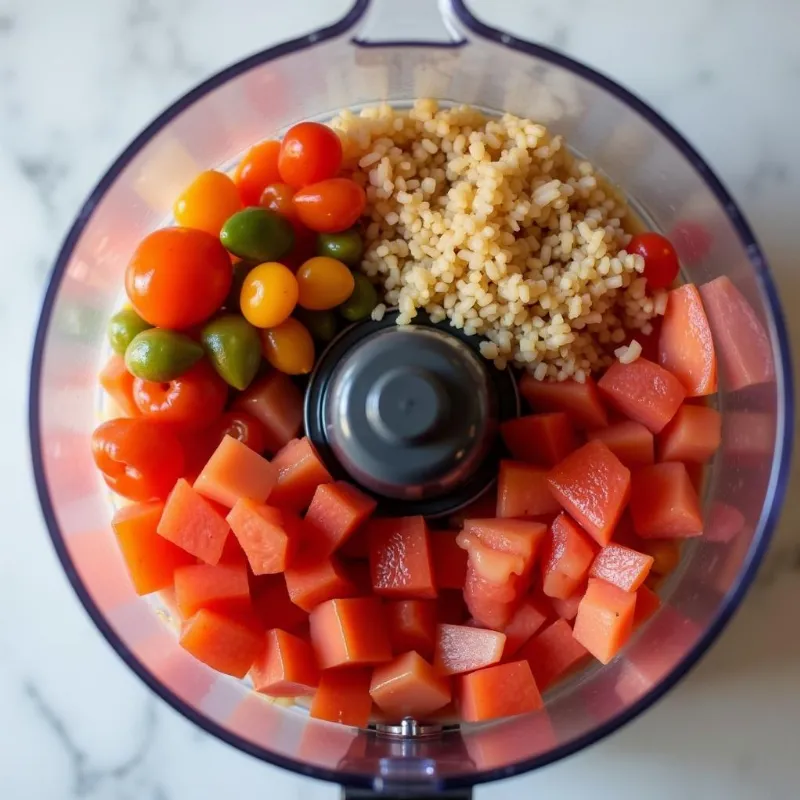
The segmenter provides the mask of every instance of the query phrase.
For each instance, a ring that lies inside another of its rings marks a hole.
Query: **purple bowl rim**
[[[533,758],[462,777],[444,777],[434,782],[439,790],[465,789],[482,783],[513,777],[549,765],[596,743],[628,723],[659,700],[691,670],[725,628],[750,587],[772,537],[786,493],[792,452],[794,399],[789,339],[777,292],[762,251],[736,202],[696,149],[682,135],[643,100],[598,71],[542,45],[525,41],[482,23],[469,12],[463,0],[449,0],[453,13],[466,30],[495,44],[553,63],[596,85],[634,109],[655,128],[689,161],[722,205],[750,259],[772,313],[772,320],[781,358],[783,425],[775,440],[782,442],[777,470],[775,457],[765,503],[769,510],[750,548],[747,561],[735,587],[725,596],[716,615],[696,644],[660,683],[613,718],[582,735]],[[74,566],[61,535],[48,490],[42,458],[39,410],[39,396],[44,345],[57,293],[74,248],[97,205],[126,166],[156,133],[192,104],[231,79],[255,67],[349,32],[364,15],[371,0],[356,0],[346,15],[330,26],[254,54],[223,69],[191,89],[162,112],[133,139],[103,175],[82,206],[62,244],[52,269],[37,325],[31,363],[28,422],[34,478],[41,508],[54,548],[69,581],[90,618],[120,658],[158,696],[201,729],[224,742],[264,762],[301,775],[357,788],[372,789],[373,781],[369,776],[319,767],[264,750],[204,716],[161,684],[116,634],[92,598]],[[464,47],[465,41],[437,42],[353,42],[361,47]]]

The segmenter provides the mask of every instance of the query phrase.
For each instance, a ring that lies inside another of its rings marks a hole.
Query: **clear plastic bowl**
[[[742,599],[769,542],[783,500],[790,457],[793,414],[788,342],[775,289],[760,249],[734,201],[695,150],[646,104],[598,73],[555,52],[487,27],[472,17],[460,0],[441,4],[449,42],[366,42],[364,30],[375,22],[367,0],[359,0],[343,20],[309,36],[263,51],[213,76],[169,108],[132,142],[91,193],[61,249],[47,292],[35,342],[30,393],[30,436],[38,490],[48,528],[67,575],[95,624],[122,658],[156,693],[207,732],[263,760],[298,773],[378,792],[457,790],[540,767],[596,741],[641,713],[680,679],[716,638]],[[140,238],[167,219],[173,199],[200,169],[232,163],[250,144],[305,118],[326,118],[340,109],[383,101],[401,104],[417,97],[431,97],[534,118],[551,127],[625,190],[648,221],[671,236],[684,264],[686,280],[701,283],[726,274],[748,299],[770,338],[775,381],[731,392],[723,372],[717,401],[723,416],[723,444],[709,472],[703,497],[707,534],[688,547],[680,569],[664,589],[664,606],[609,666],[588,671],[551,693],[545,712],[426,737],[388,737],[310,720],[301,710],[272,705],[240,683],[212,671],[181,650],[150,602],[133,594],[109,528],[109,496],[93,466],[87,439],[97,423],[99,369],[106,321],[118,303],[127,259]],[[424,4],[417,25],[429,32],[443,29],[431,3]]]

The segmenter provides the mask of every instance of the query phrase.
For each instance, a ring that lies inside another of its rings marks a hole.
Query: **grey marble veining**
[[[336,18],[348,4],[343,0],[280,3],[267,0],[230,0],[223,9],[215,0],[72,0],[0,0],[0,263],[6,283],[0,297],[0,328],[6,384],[1,396],[0,486],[7,513],[0,569],[0,795],[11,800],[200,800],[239,795],[290,798],[335,798],[336,789],[268,768],[201,733],[146,690],[97,634],[66,582],[44,531],[29,474],[24,416],[30,340],[50,264],[79,204],[120,149],[168,103],[215,70],[255,50]],[[763,244],[787,309],[800,299],[800,278],[795,247],[800,191],[798,150],[800,66],[800,5],[792,0],[679,0],[659,6],[624,0],[613,3],[480,0],[471,5],[489,23],[555,46],[609,74],[655,105],[700,149],[737,198]],[[516,793],[603,798],[793,798],[800,783],[800,645],[796,617],[800,602],[800,486],[795,475],[778,537],[749,599],[711,654],[667,699],[630,726],[591,750],[530,776],[478,790],[479,797],[506,798]],[[788,313],[796,353],[800,352],[800,319]]]

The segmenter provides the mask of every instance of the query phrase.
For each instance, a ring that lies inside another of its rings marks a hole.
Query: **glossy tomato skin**
[[[133,397],[137,407],[145,418],[161,423],[166,423],[180,430],[197,430],[208,426],[219,418],[226,403],[228,391],[226,383],[217,374],[207,361],[203,360],[176,379],[163,383],[153,382],[137,378],[133,385]]]
[[[254,206],[259,204],[259,200],[264,189],[268,185],[280,180],[278,169],[278,159],[282,144],[274,139],[255,144],[245,155],[235,170],[233,180],[237,187],[242,201],[245,206]]]
[[[222,440],[225,435],[229,435],[246,445],[257,453],[263,453],[266,448],[267,436],[263,424],[251,414],[241,411],[230,411],[223,414],[212,427],[213,437],[218,442]]]
[[[644,232],[634,236],[626,249],[630,253],[642,255],[645,263],[644,274],[649,288],[654,290],[668,288],[677,277],[679,270],[679,263],[677,255],[670,241],[660,234],[653,232]]]
[[[278,162],[278,167],[281,180],[297,189],[336,176],[341,166],[342,158],[342,148],[341,141],[336,133],[327,126],[314,122],[303,122],[292,127],[282,140]]]
[[[307,186],[296,193],[293,200],[299,219],[307,228],[320,233],[334,233],[346,230],[355,224],[363,212],[366,204],[366,195],[364,189],[353,181],[346,178],[333,178]]]
[[[121,418],[108,421],[99,426],[92,435],[92,451],[94,460],[108,486],[117,493],[131,500],[141,502],[165,499],[182,473],[184,466],[184,454],[180,442],[171,431],[150,420],[139,418],[133,419]]]
[[[205,231],[178,227],[159,229],[145,237],[137,248],[126,270],[125,285],[128,298],[138,315],[152,325],[170,329],[182,330],[203,322],[222,306],[232,282],[232,267],[229,255],[218,238]]]
[[[259,205],[273,211],[291,221],[297,220],[297,213],[292,202],[296,189],[285,183],[278,182],[267,185],[260,196]]]

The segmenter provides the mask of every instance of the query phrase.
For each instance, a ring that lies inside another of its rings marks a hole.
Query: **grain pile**
[[[357,116],[345,110],[331,122],[343,140],[346,169],[366,187],[368,199],[363,271],[383,287],[385,305],[400,307],[399,324],[410,323],[422,307],[435,322],[447,319],[457,328],[486,337],[480,351],[500,369],[513,362],[528,369],[537,378],[584,380],[587,375],[608,365],[616,356],[630,361],[638,355],[636,342],[628,349],[632,331],[651,332],[650,320],[665,309],[666,293],[645,294],[642,257],[626,253],[631,215],[624,201],[597,175],[591,164],[574,158],[560,136],[552,136],[543,125],[509,115],[493,119],[468,106],[440,109],[433,100],[420,100],[407,112],[384,105],[365,109]],[[383,304],[373,312],[377,318],[386,310]]]

